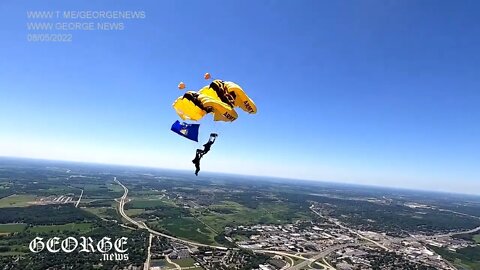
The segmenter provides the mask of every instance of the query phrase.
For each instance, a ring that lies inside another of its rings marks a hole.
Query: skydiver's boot
[[[212,137],[216,137],[219,135],[216,133],[211,133],[210,136]]]

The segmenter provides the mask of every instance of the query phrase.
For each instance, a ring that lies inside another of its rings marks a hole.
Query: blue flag
[[[189,124],[184,122],[180,123],[178,120],[172,125],[171,129],[172,131],[193,141],[198,142],[198,140],[199,124]]]

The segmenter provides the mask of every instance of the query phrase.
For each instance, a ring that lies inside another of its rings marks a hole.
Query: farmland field
[[[93,226],[91,223],[67,223],[69,224],[57,225],[47,225],[35,226],[31,228],[30,228],[26,231],[37,233],[44,233],[53,231],[74,232],[78,232],[82,233],[87,232],[91,230]]]
[[[206,244],[211,244],[215,243],[214,238],[215,234],[199,221],[192,217],[171,217],[154,223],[152,224],[156,227],[167,231],[173,235],[177,236],[180,238],[196,241]]]
[[[31,205],[31,203],[35,201],[36,196],[30,195],[20,195],[14,194],[7,197],[0,199],[0,208],[5,207],[25,207]]]
[[[12,223],[10,224],[0,224],[0,234],[5,233],[21,232],[22,231],[26,228],[27,224],[21,223]]]
[[[480,234],[477,234],[473,236],[473,240],[477,243],[480,244]]]

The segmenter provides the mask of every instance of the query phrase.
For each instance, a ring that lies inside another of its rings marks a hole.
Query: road
[[[165,255],[165,258],[168,263],[173,265],[177,268],[175,269],[182,270],[182,267],[174,262],[170,260],[171,259],[167,256],[169,255]]]
[[[475,233],[479,231],[480,231],[480,226],[471,230],[460,232],[446,234],[449,236],[451,236],[463,234],[470,234]]]
[[[444,234],[440,234],[428,236],[412,236],[404,239],[407,240],[414,240],[418,241],[433,240],[440,238],[451,237],[456,235],[467,234],[472,234],[480,231],[480,226],[473,229],[465,231],[455,232]]]
[[[455,214],[465,216],[476,219],[480,219],[480,217],[478,216],[476,216],[460,212],[459,212],[452,210],[440,208],[438,208],[439,211],[446,212],[454,213]]]
[[[282,257],[287,259],[291,262],[287,262],[286,260],[282,260],[285,262],[285,266],[280,269],[280,270],[284,270],[289,269],[293,264],[294,266],[294,260],[292,258],[285,256],[286,257]]]
[[[149,245],[147,251],[147,256],[146,261],[145,261],[143,270],[149,270],[150,268],[151,253],[151,249],[153,237],[153,234],[150,233],[149,236]]]
[[[316,259],[311,258],[307,258],[300,255],[292,254],[285,252],[281,251],[265,250],[253,250],[253,252],[260,253],[266,253],[278,255],[285,257],[301,259],[302,260],[308,264],[309,262],[314,263],[318,265],[323,267],[325,269],[336,269],[334,268],[329,268],[328,265],[323,264],[318,262],[315,262]],[[291,267],[287,269],[297,269]]]
[[[320,259],[324,259],[327,255],[335,251],[352,245],[353,244],[342,244],[340,245],[335,245],[324,250],[319,253],[307,261],[302,262],[294,266],[289,268],[289,270],[296,270],[311,264],[311,263],[316,261]],[[317,262],[315,263],[322,266],[326,269],[336,269],[324,261],[324,264],[322,264]]]
[[[326,265],[332,269],[336,269],[326,261],[325,258],[322,258],[322,260]]]
[[[82,198],[84,191],[82,188],[80,196],[78,200],[75,205],[76,208],[78,208],[78,206]]]

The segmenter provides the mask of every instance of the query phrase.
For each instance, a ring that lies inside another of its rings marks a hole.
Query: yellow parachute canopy
[[[257,112],[257,108],[255,104],[252,99],[251,100],[248,96],[240,86],[235,83],[226,81],[228,82],[224,82],[228,92],[232,95],[232,91],[234,94],[234,101],[235,99],[234,106],[236,107],[240,107],[242,110],[251,114],[255,114]]]
[[[198,106],[198,104],[195,104],[193,100],[189,96],[194,92],[190,91],[189,91],[184,94],[185,95],[178,98],[174,101],[173,105],[172,105],[175,110],[182,120],[190,120],[197,121],[204,117],[207,113],[204,108]]]
[[[232,82],[219,80],[215,80],[208,86],[206,86],[199,91],[200,94],[206,95],[216,100],[227,104],[232,107],[240,107],[242,110],[251,114],[255,114],[257,112],[257,108],[254,102],[248,96],[240,86]]]
[[[206,114],[211,113],[214,115],[214,121],[220,121],[231,122],[237,119],[238,115],[231,107],[224,103],[218,100],[216,100],[206,95],[200,94],[193,91],[187,91],[183,96],[176,99],[172,106],[176,111],[182,120],[187,120],[198,121],[203,118]]]

